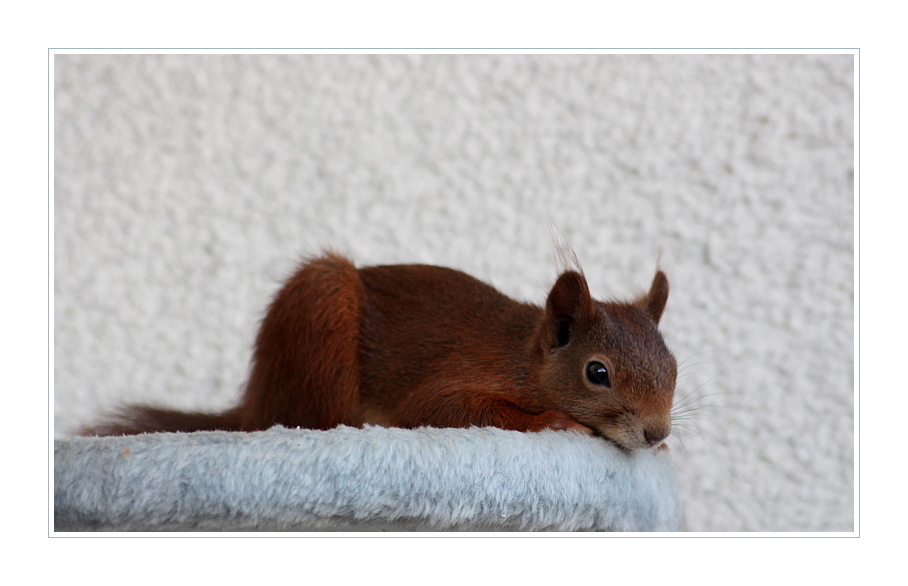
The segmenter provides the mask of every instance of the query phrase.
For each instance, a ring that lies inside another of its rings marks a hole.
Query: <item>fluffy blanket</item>
[[[256,433],[205,432],[56,440],[54,463],[54,525],[57,532],[82,531],[673,531],[680,527],[681,509],[675,475],[667,452],[626,454],[601,440],[567,432],[518,433],[491,428],[441,429],[337,428],[326,432],[278,427]]]

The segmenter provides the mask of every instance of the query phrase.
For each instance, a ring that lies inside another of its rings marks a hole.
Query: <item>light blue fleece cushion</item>
[[[54,467],[54,527],[57,532],[80,531],[674,531],[680,527],[681,509],[675,474],[667,451],[626,454],[604,441],[571,432],[520,433],[492,428],[452,429],[338,428],[326,431],[277,428],[255,433],[204,432],[147,434],[136,436],[95,438],[83,437],[55,441]]]

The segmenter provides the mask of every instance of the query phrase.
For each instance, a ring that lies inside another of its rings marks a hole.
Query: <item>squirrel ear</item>
[[[577,322],[590,319],[595,313],[595,307],[588,288],[585,278],[581,273],[571,270],[561,274],[549,293],[546,304],[546,343],[551,348],[565,346],[570,340],[573,325]]]
[[[665,274],[660,269],[655,275],[650,289],[647,294],[636,301],[635,305],[641,309],[657,324],[660,319],[666,305],[669,292],[669,283]]]

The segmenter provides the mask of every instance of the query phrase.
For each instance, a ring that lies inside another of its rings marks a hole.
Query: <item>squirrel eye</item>
[[[610,387],[611,385],[608,370],[603,363],[596,361],[591,361],[586,368],[586,375],[588,380],[594,384],[601,386]]]

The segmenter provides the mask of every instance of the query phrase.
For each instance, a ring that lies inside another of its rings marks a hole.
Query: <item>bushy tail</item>
[[[81,435],[107,436],[118,435],[132,435],[156,432],[183,432],[220,430],[227,431],[239,430],[239,417],[233,410],[222,413],[187,412],[142,405],[121,408],[112,415],[108,422],[83,430]]]
[[[238,407],[221,414],[178,411],[147,406],[132,406],[119,411],[108,423],[87,430],[85,435],[117,435],[153,432],[182,432],[209,430],[252,431],[267,429],[275,424],[312,429],[328,429],[343,423],[354,425],[359,423],[355,416],[359,401],[360,377],[360,339],[364,302],[364,291],[356,269],[349,260],[336,254],[328,253],[307,263],[293,275],[275,297],[265,316],[257,339],[252,368],[244,396]]]
[[[330,429],[342,423],[356,425],[357,421],[351,417],[358,408],[360,383],[360,339],[364,300],[363,288],[356,269],[349,260],[336,254],[328,253],[307,263],[291,277],[275,297],[264,318],[257,338],[252,368],[243,400],[239,408],[244,416],[240,423],[243,430],[264,429],[276,423],[286,426],[313,429]]]

